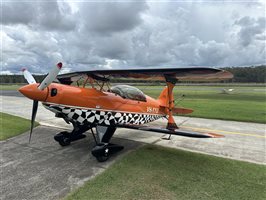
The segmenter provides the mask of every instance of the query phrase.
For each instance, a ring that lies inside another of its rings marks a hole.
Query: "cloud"
[[[200,58],[198,62],[201,65],[203,65],[207,63],[208,66],[217,66],[215,65],[221,66],[225,65],[225,60],[230,56],[232,52],[230,50],[228,45],[224,43],[218,43],[214,41],[208,41],[208,42],[204,44],[200,47],[198,52],[199,54],[199,58]]]
[[[117,34],[109,37],[105,37],[97,39],[96,38],[95,53],[98,55],[102,57],[104,57],[108,59],[121,59],[121,60],[129,58],[132,50],[131,47],[131,38],[128,36],[124,34]]]
[[[38,11],[37,24],[41,27],[45,28],[47,30],[58,30],[65,31],[74,30],[75,28],[76,19],[72,18],[71,19],[70,13],[71,15],[71,9],[66,5],[68,4],[63,4],[61,1],[61,11],[57,2],[58,1],[41,1],[38,6],[37,13]],[[63,12],[64,10],[68,12],[67,13]]]
[[[3,2],[3,13],[1,21],[2,27],[1,33],[2,41],[2,49],[1,70],[12,73],[18,73],[21,67],[28,67],[33,73],[47,73],[52,65],[60,61],[64,62],[64,72],[91,69],[143,67],[168,67],[191,66],[231,66],[265,64],[265,4],[261,2],[248,3],[204,2],[197,3],[187,2],[147,2],[143,1],[111,2],[91,2],[55,1],[57,0],[29,2],[23,0],[19,2],[15,1]]]
[[[2,8],[1,10],[2,14],[1,23],[6,24],[29,24],[32,20],[34,17],[35,12],[34,11],[34,5],[33,5],[29,2],[2,2]]]
[[[141,13],[147,9],[147,5],[146,5],[145,1],[129,1],[125,2],[99,2],[85,3],[81,3],[80,9],[80,13],[79,17],[83,18],[83,27],[89,31],[95,32],[98,34],[109,34],[114,32],[118,32],[122,31],[131,30],[137,26],[142,22]]]
[[[257,39],[260,40],[265,40],[266,28],[266,17],[260,17],[256,19],[248,16],[245,16],[235,22],[235,24],[239,26],[240,27],[240,31],[238,32],[238,36],[241,43],[244,47],[248,46],[250,44],[255,40]]]
[[[61,2],[61,10],[58,3],[56,0],[50,0],[48,1],[42,1],[30,2],[32,1],[27,2],[21,1],[22,2],[14,1],[6,1],[2,3],[2,16],[1,23],[8,25],[24,24],[32,27],[36,29],[41,29],[53,31],[57,30],[58,31],[67,31],[75,29],[75,20],[70,18],[71,10],[68,5]],[[67,11],[69,13],[63,13],[63,11]]]

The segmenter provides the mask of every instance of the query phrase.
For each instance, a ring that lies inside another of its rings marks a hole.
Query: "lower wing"
[[[156,132],[159,133],[168,134],[180,136],[198,138],[216,138],[225,137],[222,135],[213,133],[197,132],[185,130],[179,129],[171,130],[164,128],[158,127],[154,127],[143,125],[122,124],[121,124],[118,124],[117,127],[123,128],[134,129],[144,131]]]

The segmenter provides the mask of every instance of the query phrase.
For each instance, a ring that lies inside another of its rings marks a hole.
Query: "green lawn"
[[[176,86],[174,92],[177,106],[185,107],[194,109],[194,112],[187,116],[197,117],[230,120],[251,122],[266,123],[266,89],[263,87],[229,87],[234,89],[233,93],[227,94],[222,94],[221,89],[227,87],[223,87],[189,86]],[[147,87],[140,87],[144,93],[156,98],[158,97],[163,87],[157,86],[149,86]],[[182,94],[186,95],[183,101],[179,101]]]
[[[126,156],[114,164],[107,170],[66,197],[67,200],[76,199],[151,199],[202,199],[206,200],[221,199],[252,199],[261,200],[266,199],[266,166],[254,164],[222,158],[196,153],[188,152],[180,150],[165,148],[157,146],[148,145]]]
[[[1,128],[0,133],[0,140],[4,140],[15,136],[25,132],[29,130],[30,128],[30,120],[25,119],[20,117],[14,116],[4,113],[0,112],[0,124]],[[35,126],[39,125],[37,124],[39,123],[35,123]]]
[[[0,90],[17,90],[24,85],[0,85]]]

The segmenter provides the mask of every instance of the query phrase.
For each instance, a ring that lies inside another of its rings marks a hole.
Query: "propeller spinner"
[[[22,69],[24,77],[27,81],[30,84],[20,88],[19,91],[25,96],[33,100],[32,114],[31,119],[31,125],[29,141],[30,142],[32,134],[34,124],[38,108],[38,102],[41,101],[45,101],[45,100],[47,96],[48,89],[46,89],[55,79],[62,67],[62,63],[60,62],[53,68],[41,83],[42,84],[37,84],[34,78],[30,72],[26,69],[24,68]]]

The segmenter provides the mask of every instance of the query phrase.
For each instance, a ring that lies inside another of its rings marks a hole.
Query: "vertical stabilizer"
[[[158,98],[159,103],[160,101],[160,106],[164,107],[168,107],[169,106],[168,93],[168,89],[166,86],[162,91],[159,97]]]
[[[169,101],[168,106],[168,123],[166,128],[170,130],[174,130],[179,128],[178,127],[175,122],[173,116],[173,114],[172,110],[174,107],[174,102],[173,89],[175,85],[176,84],[170,83],[172,82],[167,82],[168,94],[168,103]]]
[[[165,108],[166,112],[166,113],[168,116],[168,123],[166,128],[170,130],[173,130],[178,128],[174,120],[173,115],[172,109],[174,108],[174,102],[173,89],[175,84],[168,82],[167,83],[167,87],[164,88],[159,97],[158,100],[160,102],[160,106]]]

